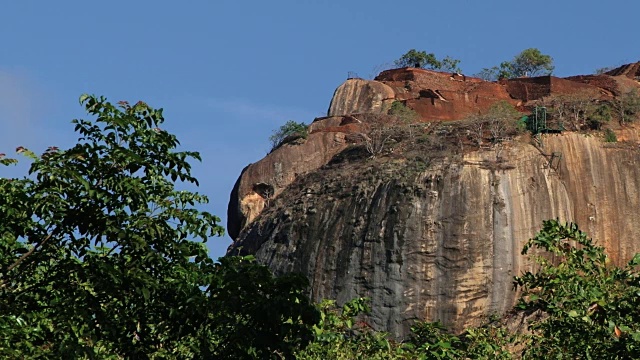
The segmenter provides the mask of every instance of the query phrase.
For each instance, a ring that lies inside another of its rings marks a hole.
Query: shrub
[[[527,272],[515,278],[514,284],[520,289],[522,295],[517,308],[529,313],[538,312],[543,316],[529,320],[530,339],[523,353],[523,358],[544,359],[636,359],[640,357],[640,303],[637,267],[640,263],[639,253],[624,267],[611,266],[604,248],[597,245],[573,223],[562,224],[557,219],[543,222],[543,228],[536,237],[528,241],[521,254],[526,255],[534,248],[537,255],[531,255],[537,264],[536,272]]]
[[[307,138],[308,134],[308,126],[302,122],[298,123],[292,120],[289,120],[283,125],[278,129],[273,131],[273,134],[269,138],[273,150],[280,146],[287,138],[292,137],[296,137]]]
[[[624,124],[629,123],[635,121],[640,113],[640,96],[636,88],[632,90],[617,97],[611,103],[613,108],[617,115],[620,124]]]
[[[459,72],[461,71],[459,67],[460,60],[452,58],[448,56],[439,61],[433,53],[427,53],[424,51],[419,51],[412,49],[393,62],[399,68],[405,67],[426,68],[426,69],[437,70],[452,72]]]
[[[363,142],[368,153],[373,157],[382,154],[385,150],[387,145],[397,133],[396,131],[401,121],[396,117],[384,114],[363,114],[360,126],[360,132],[357,134]]]
[[[479,146],[482,144],[486,130],[491,134],[491,139],[494,143],[499,142],[506,136],[518,134],[522,129],[519,123],[521,115],[512,105],[505,101],[501,101],[492,105],[486,114],[475,115],[470,118],[471,126],[471,135]]]
[[[419,119],[419,114],[414,110],[408,107],[403,103],[399,101],[394,101],[389,109],[388,114],[392,116],[397,117],[400,122],[411,124]]]
[[[615,133],[615,132],[610,129],[606,129],[605,134],[604,141],[610,143],[618,142],[617,141],[617,137]]]
[[[610,121],[612,116],[611,113],[611,109],[609,105],[604,104],[595,108],[595,109],[588,117],[588,124],[591,129],[597,130],[601,129],[602,125]]]

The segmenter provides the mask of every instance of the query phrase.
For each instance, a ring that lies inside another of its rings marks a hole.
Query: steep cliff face
[[[618,76],[601,75],[581,76],[564,79],[548,76],[536,78],[514,79],[497,83],[457,74],[445,73],[421,69],[407,68],[384,71],[374,80],[348,79],[336,89],[330,103],[327,117],[316,119],[309,127],[310,138],[281,146],[263,159],[246,167],[232,191],[228,211],[228,232],[234,240],[243,228],[253,220],[270,200],[275,197],[298,176],[315,170],[324,165],[335,155],[347,146],[347,135],[359,132],[359,121],[354,115],[386,112],[394,101],[401,101],[419,114],[419,121],[425,122],[458,120],[473,114],[486,111],[498,101],[505,101],[522,109],[528,103],[553,94],[568,94],[576,92],[606,99],[638,85],[635,79],[638,66],[631,64],[612,71]]]
[[[607,99],[624,92],[637,85],[636,78],[640,78],[635,75],[640,64],[630,64],[610,72],[616,76],[604,75],[592,75],[561,78],[550,76],[511,79],[498,82],[489,82],[481,79],[459,74],[446,73],[422,69],[410,68],[387,70],[378,75],[375,80],[349,79],[339,86],[334,93],[327,116],[341,116],[353,114],[376,113],[388,108],[393,101],[401,101],[419,113],[423,121],[448,121],[462,119],[470,115],[488,110],[490,106],[499,101],[505,101],[522,109],[533,101],[539,100],[546,96],[553,95],[578,93],[596,98]]]
[[[640,228],[635,220],[640,217],[640,152],[634,147],[609,148],[598,138],[575,134],[545,136],[544,153],[534,146],[518,142],[507,143],[504,148],[470,153],[459,159],[444,158],[420,161],[400,157],[384,161],[369,160],[337,161],[297,180],[242,232],[229,251],[254,254],[277,273],[296,271],[310,276],[313,299],[330,298],[345,301],[358,296],[371,297],[373,310],[370,321],[376,327],[403,337],[414,319],[440,320],[455,331],[476,323],[486,316],[503,313],[514,305],[515,295],[512,290],[512,277],[530,267],[520,255],[523,244],[537,232],[543,220],[553,218],[577,222],[605,246],[616,262],[624,262],[640,249]]]
[[[310,137],[282,145],[261,160],[245,168],[231,194],[228,213],[228,231],[234,240],[228,254],[253,254],[277,273],[300,272],[310,277],[313,299],[331,298],[343,302],[362,295],[372,299],[373,311],[370,322],[377,328],[402,337],[415,319],[440,320],[455,331],[480,322],[485,316],[504,313],[513,306],[516,295],[512,290],[512,277],[532,267],[519,255],[524,243],[537,232],[543,220],[554,218],[575,222],[606,247],[614,262],[621,265],[640,250],[640,222],[640,165],[639,136],[634,128],[618,129],[619,144],[604,144],[599,133],[544,135],[542,143],[534,146],[527,136],[480,151],[469,139],[472,129],[456,123],[439,124],[485,111],[498,101],[505,101],[524,111],[548,95],[585,94],[598,101],[609,100],[639,86],[640,64],[629,64],[603,75],[582,75],[562,79],[550,76],[491,82],[455,74],[416,69],[397,69],[381,73],[375,80],[349,79],[335,91],[327,117],[316,119],[310,126]],[[382,113],[395,101],[401,101],[418,113],[422,122],[408,138],[389,146],[385,154],[373,159],[357,143],[362,140],[364,113]]]
[[[332,117],[318,120],[311,128],[311,132],[306,139],[300,139],[280,146],[263,159],[246,167],[237,181],[231,193],[228,211],[228,225],[227,230],[232,238],[236,238],[244,227],[260,214],[264,207],[299,175],[312,171],[327,163],[332,157],[344,149],[348,145],[344,135],[349,131],[348,125],[343,125],[343,117]]]

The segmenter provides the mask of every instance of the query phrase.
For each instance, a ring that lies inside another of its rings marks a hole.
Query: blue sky
[[[3,1],[0,13],[0,152],[10,153],[19,144],[40,152],[50,145],[71,146],[76,138],[70,120],[85,116],[76,99],[83,93],[104,95],[114,102],[143,100],[153,106],[165,108],[166,128],[177,135],[185,150],[201,151],[203,162],[194,167],[202,186],[199,190],[212,198],[207,210],[226,220],[226,207],[233,184],[243,167],[262,158],[269,149],[268,137],[274,129],[290,119],[307,123],[326,113],[333,92],[351,70],[367,78],[411,48],[460,59],[463,72],[471,74],[509,59],[526,48],[535,47],[554,57],[558,76],[592,73],[596,68],[640,61],[640,47],[636,24],[640,3],[633,1],[491,1],[463,0],[396,2],[375,0],[217,1],[44,1]],[[222,256],[231,240],[227,237],[209,240],[212,257]]]

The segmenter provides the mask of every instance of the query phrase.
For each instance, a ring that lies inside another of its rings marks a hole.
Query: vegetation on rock
[[[422,68],[434,70],[439,70],[447,72],[459,72],[461,71],[459,67],[460,60],[447,56],[441,60],[438,60],[434,53],[426,53],[426,51],[419,51],[412,49],[393,62],[395,66],[400,68],[403,67],[407,67]]]
[[[605,132],[604,137],[604,141],[609,143],[613,143],[617,142],[617,136],[614,131],[610,129],[606,129]]]
[[[506,137],[516,135],[525,130],[519,122],[522,114],[506,101],[501,101],[492,105],[487,113],[475,115],[468,119],[471,125],[471,134],[477,145],[482,145],[486,130],[490,133],[492,142],[495,143],[501,142]]]
[[[510,61],[504,61],[498,66],[483,69],[477,76],[489,81],[521,77],[531,77],[543,75],[549,75],[554,71],[553,59],[551,56],[542,54],[540,50],[536,48],[528,48],[517,55]]]
[[[623,268],[612,266],[603,250],[575,225],[546,220],[540,233],[526,244],[521,255],[529,255],[537,264],[536,270],[514,277],[514,286],[521,291],[520,301],[508,318],[490,321],[456,335],[449,333],[438,323],[416,321],[408,338],[395,340],[367,324],[368,299],[358,298],[339,306],[331,300],[314,305],[308,297],[308,280],[298,274],[275,276],[251,256],[210,259],[204,243],[211,237],[224,234],[218,218],[200,208],[209,201],[205,195],[175,187],[199,185],[191,173],[190,160],[201,160],[198,152],[178,151],[178,139],[162,129],[163,113],[142,102],[110,104],[105,98],[83,95],[79,101],[94,120],[74,120],[79,142],[68,150],[50,147],[41,156],[20,146],[15,152],[31,161],[29,174],[22,178],[0,178],[0,356],[7,358],[83,358],[87,359],[162,358],[188,359],[211,358],[257,359],[385,359],[636,358],[640,357],[640,279],[638,254]],[[640,96],[633,90],[609,102],[596,102],[586,94],[545,98],[552,120],[569,123],[576,131],[588,126],[596,130],[616,116],[622,125],[635,120],[640,112]],[[362,114],[360,136],[367,153],[374,157],[386,152],[391,144],[413,136],[411,125],[419,119],[417,113],[396,100],[384,114]],[[518,121],[522,115],[506,102],[496,102],[486,114],[471,117],[467,135],[442,128],[440,141],[455,135],[461,149],[465,140],[481,145],[488,134],[494,143],[523,130]],[[498,71],[509,71],[511,75],[553,70],[551,58],[529,48]],[[307,137],[307,125],[289,120],[269,137],[274,149],[293,137]],[[411,50],[404,61],[424,66],[457,67],[457,60],[438,61],[433,55]],[[529,325],[526,332],[514,331],[508,319],[519,318]],[[19,161],[0,153],[0,166],[11,166]],[[616,141],[614,132],[607,128],[605,141]]]
[[[364,145],[367,151],[372,157],[376,157],[386,151],[390,142],[397,142],[408,136],[413,137],[414,133],[413,126],[419,119],[419,115],[413,110],[400,101],[394,101],[389,108],[386,114],[368,113],[360,116],[361,120],[359,125],[360,130],[357,134]]]
[[[315,339],[308,347],[297,354],[300,359],[510,359],[515,358],[536,359],[563,358],[572,359],[631,359],[640,357],[640,315],[637,311],[640,301],[638,297],[640,275],[636,269],[640,262],[640,254],[635,256],[626,267],[620,268],[610,265],[602,247],[597,246],[574,224],[550,220],[544,222],[542,230],[524,246],[522,254],[527,255],[534,249],[532,257],[538,264],[538,271],[525,273],[514,279],[514,285],[522,290],[520,302],[509,317],[523,320],[528,326],[525,332],[514,332],[508,320],[492,321],[483,326],[469,329],[457,336],[447,333],[438,323],[418,322],[412,328],[412,336],[403,342],[393,342],[380,333],[371,330],[366,323],[356,317],[359,312],[369,310],[362,298],[346,304],[341,312],[334,308],[332,302],[321,304],[322,320],[315,328]]]
[[[613,99],[611,103],[613,109],[617,116],[618,120],[621,124],[627,124],[632,122],[636,120],[640,114],[640,96],[637,89],[633,89]]]
[[[391,116],[397,117],[402,123],[411,124],[419,120],[419,114],[415,111],[407,106],[402,102],[398,101],[394,101],[389,108],[388,113]]]
[[[272,147],[272,151],[278,147],[288,140],[295,138],[307,138],[308,134],[308,125],[302,122],[299,123],[289,119],[286,123],[276,130],[273,131],[273,134],[269,137]]]

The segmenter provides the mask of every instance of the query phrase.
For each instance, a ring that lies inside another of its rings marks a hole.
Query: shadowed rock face
[[[264,207],[298,176],[317,169],[328,162],[335,155],[346,148],[345,132],[340,131],[340,126],[334,127],[335,131],[321,131],[322,127],[316,124],[317,131],[310,133],[307,139],[301,139],[297,142],[283,145],[273,151],[263,159],[246,167],[237,181],[231,194],[228,210],[228,224],[227,228],[230,236],[235,239],[243,227],[260,214]],[[330,124],[336,119],[329,118],[324,121]]]
[[[515,297],[512,288],[512,277],[532,267],[519,255],[524,243],[538,231],[543,220],[553,218],[576,222],[604,245],[617,263],[624,263],[640,250],[640,228],[635,220],[640,217],[640,152],[629,148],[605,148],[600,139],[574,134],[546,136],[544,151],[562,153],[557,169],[548,168],[550,158],[531,145],[514,142],[500,154],[506,161],[492,170],[497,154],[494,150],[467,154],[462,161],[441,160],[420,171],[415,171],[410,159],[372,169],[365,164],[354,168],[326,167],[299,179],[253,222],[243,230],[228,252],[252,253],[277,273],[301,272],[311,279],[313,300],[329,298],[343,302],[355,297],[366,296],[372,299],[373,312],[369,320],[376,328],[386,330],[399,337],[406,335],[414,319],[440,320],[454,330],[461,330],[489,315],[502,314],[514,305]]]
[[[632,64],[605,75],[586,75],[562,79],[553,77],[508,80],[496,83],[419,69],[398,69],[381,73],[375,80],[349,79],[335,91],[327,118],[316,119],[310,126],[310,137],[285,144],[243,170],[232,192],[228,212],[228,232],[234,240],[228,254],[252,254],[277,273],[297,271],[309,276],[314,300],[329,298],[343,302],[362,295],[372,299],[373,312],[370,321],[374,326],[402,338],[416,319],[440,320],[455,331],[477,323],[485,316],[503,313],[513,306],[516,294],[512,293],[512,277],[532,267],[519,256],[524,243],[538,231],[543,220],[554,218],[574,222],[605,246],[615,263],[622,264],[640,250],[640,227],[635,219],[640,218],[640,156],[635,146],[606,147],[599,138],[570,133],[545,136],[543,152],[526,143],[510,142],[505,149],[466,153],[463,159],[440,159],[425,165],[399,155],[375,161],[339,162],[359,126],[356,114],[381,112],[394,101],[401,101],[418,112],[423,122],[456,120],[487,109],[501,99],[523,109],[540,98],[555,94],[590,93],[594,98],[609,99],[637,87],[637,67]],[[617,134],[619,139],[638,143],[636,130],[629,128]]]

